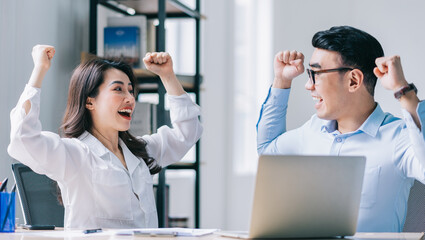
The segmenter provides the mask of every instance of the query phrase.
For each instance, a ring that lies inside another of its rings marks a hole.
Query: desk
[[[120,236],[111,234],[107,235],[107,231],[105,231],[103,235],[99,234],[87,234],[83,236],[72,236],[72,232],[69,237],[61,230],[49,231],[59,234],[56,236],[48,236],[50,237],[43,236],[43,232],[47,231],[41,231],[17,229],[16,233],[0,233],[0,240],[53,240],[57,239],[76,240],[88,239],[93,240],[130,240],[134,239],[141,240],[145,239],[154,240],[234,240],[237,238],[229,238],[223,237],[213,234],[206,235],[201,237],[155,237],[133,236]],[[423,236],[419,233],[360,233],[352,237],[345,238],[348,240],[420,240],[419,236]],[[322,240],[327,240],[325,239],[319,239]],[[335,238],[331,240],[336,240]]]
[[[158,237],[136,236],[121,236],[110,233],[106,230],[102,233],[84,234],[79,234],[83,232],[80,230],[76,235],[76,231],[71,231],[67,233],[60,229],[52,231],[37,230],[33,230],[17,229],[15,233],[0,233],[0,240],[53,240],[57,239],[76,240],[89,240],[87,239],[94,240],[130,240],[135,239],[140,240],[144,239],[159,240],[210,240],[217,239],[230,240],[227,238],[223,238],[217,235],[211,234],[200,237]]]

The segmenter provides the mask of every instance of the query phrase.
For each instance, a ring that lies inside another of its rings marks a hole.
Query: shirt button
[[[336,138],[337,143],[338,142],[342,142],[342,139],[340,138]]]

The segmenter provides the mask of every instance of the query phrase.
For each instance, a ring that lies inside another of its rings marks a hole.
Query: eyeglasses
[[[336,72],[347,71],[355,70],[352,68],[344,67],[340,67],[342,68],[328,69],[320,70],[316,71],[309,69],[306,70],[308,74],[310,80],[315,84],[315,75],[322,73]]]

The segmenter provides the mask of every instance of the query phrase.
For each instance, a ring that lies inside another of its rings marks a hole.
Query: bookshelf
[[[194,75],[176,75],[186,91],[195,95],[196,104],[200,105],[200,85],[202,78],[200,71],[200,33],[201,20],[203,17],[200,13],[200,0],[196,0],[196,7],[193,9],[177,0],[90,0],[89,17],[89,53],[96,55],[97,51],[97,33],[98,5],[101,5],[109,9],[124,15],[144,15],[148,19],[157,19],[158,23],[156,35],[155,51],[165,51],[165,20],[168,18],[191,18],[195,20],[195,71]],[[200,144],[199,140],[195,147],[195,161],[192,163],[177,163],[169,166],[159,173],[158,179],[157,196],[158,223],[160,227],[166,227],[167,220],[165,199],[166,195],[166,185],[165,172],[167,169],[178,170],[192,170],[195,172],[194,195],[194,222],[195,228],[200,228]],[[144,93],[157,93],[159,97],[156,120],[157,126],[165,125],[167,119],[164,107],[164,101],[165,89],[158,76],[144,69],[133,69],[137,79],[137,86],[136,93],[141,90]]]

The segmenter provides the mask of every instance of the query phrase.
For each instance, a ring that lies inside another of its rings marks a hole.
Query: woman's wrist
[[[177,78],[174,74],[162,77],[161,78],[161,79],[163,83],[165,88],[166,88],[167,94],[172,95],[179,96],[185,93],[185,92],[178,79]]]
[[[46,73],[47,73],[48,67],[47,69],[43,67],[34,67],[33,71],[32,72],[31,76],[28,83],[29,85],[37,88],[41,88],[42,82]]]
[[[178,80],[175,74],[173,73],[175,72],[170,72],[172,73],[168,73],[166,74],[160,75],[161,80],[164,82],[170,82],[177,81],[178,83]]]

